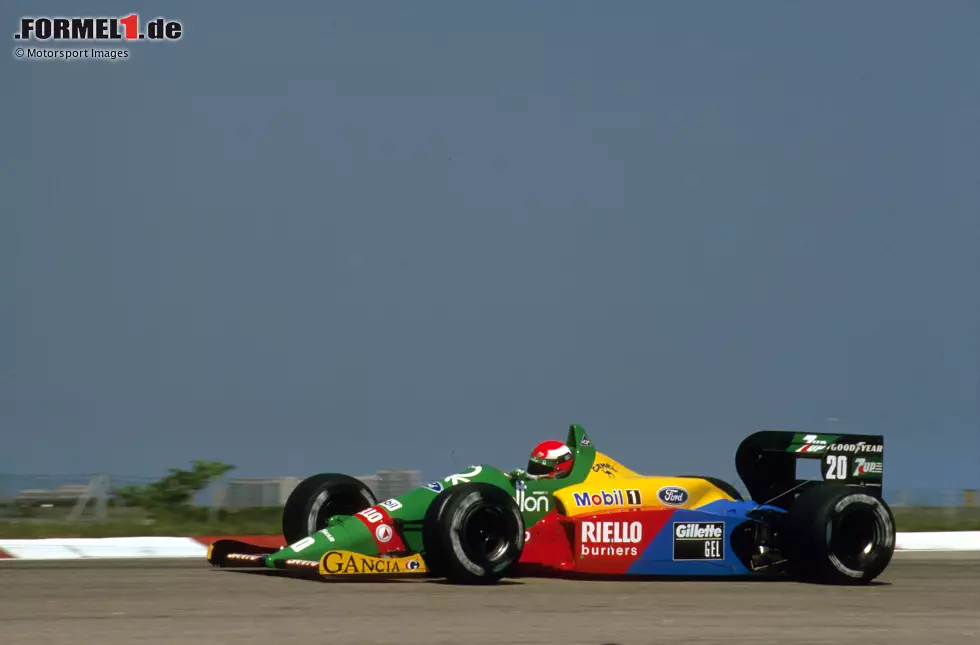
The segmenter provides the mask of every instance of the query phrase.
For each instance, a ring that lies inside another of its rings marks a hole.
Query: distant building
[[[285,478],[261,479],[253,478],[249,479],[241,478],[229,480],[216,500],[217,505],[225,508],[234,509],[258,507],[276,507],[284,505],[289,494],[300,482],[299,478],[289,477]]]
[[[13,504],[31,506],[53,506],[72,505],[76,503],[89,492],[89,485],[74,485],[66,484],[53,489],[23,489],[13,499]]]
[[[419,471],[399,469],[383,469],[372,475],[361,479],[373,490],[379,502],[399,495],[422,485]]]

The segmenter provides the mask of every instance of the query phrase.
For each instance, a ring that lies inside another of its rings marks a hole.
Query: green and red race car
[[[218,540],[209,546],[208,561],[217,567],[253,567],[302,572],[326,578],[363,575],[438,576],[454,583],[494,583],[502,578],[541,575],[705,577],[776,576],[834,584],[866,584],[884,572],[895,550],[895,523],[891,511],[882,498],[883,437],[875,435],[835,435],[762,430],[743,439],[735,454],[736,471],[750,493],[747,501],[733,485],[714,477],[641,475],[599,451],[581,426],[570,425],[566,441],[570,468],[558,478],[537,478],[522,469],[507,472],[487,464],[475,465],[380,503],[366,484],[345,474],[325,473],[306,478],[289,496],[283,511],[283,534],[288,546],[275,549],[231,539]],[[798,479],[795,466],[800,459],[819,459],[822,468],[820,480]]]

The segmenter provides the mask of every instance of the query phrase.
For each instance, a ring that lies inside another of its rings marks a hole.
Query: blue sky
[[[980,487],[980,5],[974,2],[281,2],[195,3],[103,2],[6,2],[0,16],[12,34],[21,15],[164,15],[184,22],[180,43],[136,43],[125,62],[43,62],[6,59],[0,232],[0,424],[4,438],[0,472],[47,473],[94,471],[151,476],[199,457],[233,462],[242,477],[410,467],[438,477],[460,462],[519,466],[537,441],[564,437],[568,423],[582,422],[600,448],[642,473],[696,472],[734,478],[733,453],[741,437],[761,428],[881,433],[886,436],[886,487]]]

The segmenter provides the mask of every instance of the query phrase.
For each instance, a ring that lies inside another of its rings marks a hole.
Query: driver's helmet
[[[568,476],[571,472],[574,461],[574,455],[568,446],[561,441],[553,440],[548,440],[537,445],[530,454],[526,474],[529,479],[556,479]]]

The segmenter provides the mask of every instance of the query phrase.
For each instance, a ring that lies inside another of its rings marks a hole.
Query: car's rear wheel
[[[369,487],[358,479],[346,475],[334,473],[321,473],[307,478],[296,487],[289,496],[283,510],[282,527],[284,537],[288,544],[292,544],[324,528],[332,515],[352,515],[377,504],[377,499]]]
[[[516,502],[505,490],[489,484],[473,482],[453,486],[440,493],[428,509],[423,525],[423,541],[424,557],[429,570],[453,583],[464,584],[484,584],[499,581],[520,557],[524,542],[524,521]]]
[[[787,520],[789,531],[784,550],[789,559],[790,569],[802,580],[830,584],[854,585],[868,583],[880,575],[888,565],[894,553],[896,532],[893,514],[885,502],[870,494],[861,486],[820,484],[805,491],[791,504]]]

